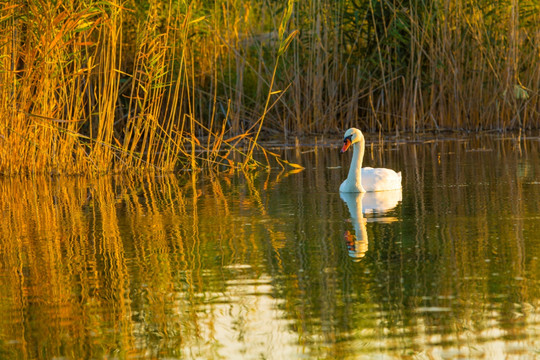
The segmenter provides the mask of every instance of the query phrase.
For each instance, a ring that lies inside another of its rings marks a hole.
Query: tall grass
[[[252,153],[257,146],[258,129],[231,126],[231,102],[217,102],[217,86],[224,83],[220,77],[224,73],[215,65],[224,53],[230,53],[228,35],[223,38],[218,17],[209,15],[200,4],[150,2],[146,3],[121,4],[113,1],[62,3],[31,1],[4,6],[1,19],[0,112],[0,138],[2,149],[0,160],[0,172],[6,174],[36,172],[59,173],[101,173],[111,171],[144,170],[172,171],[179,168],[257,166],[269,166],[253,160]],[[268,89],[268,103],[259,119],[261,125],[275,91]],[[210,103],[201,91],[210,82]],[[285,28],[290,14],[285,13],[281,24]],[[288,164],[274,155],[275,160],[283,166]]]
[[[466,0],[384,1],[362,0],[353,1],[269,2],[260,0],[178,1],[127,1],[41,2],[36,0],[2,5],[0,28],[0,172],[5,174],[35,172],[58,173],[84,173],[135,170],[171,171],[182,168],[268,166],[254,160],[253,153],[262,137],[339,132],[353,125],[372,132],[530,129],[539,127],[540,41],[540,6],[536,1],[470,2]]]
[[[299,3],[293,26],[301,29],[302,35],[284,68],[288,82],[292,82],[291,105],[294,109],[285,124],[294,131],[319,132],[338,130],[355,125],[371,131],[480,130],[500,130],[539,127],[540,42],[540,6],[534,1],[510,2],[470,1],[393,1],[319,1]]]

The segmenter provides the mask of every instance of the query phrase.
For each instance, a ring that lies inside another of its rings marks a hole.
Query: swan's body
[[[366,192],[383,191],[401,189],[401,172],[396,173],[394,170],[383,168],[369,168],[371,167],[362,168],[362,164],[365,148],[365,140],[361,131],[355,128],[351,128],[346,131],[344,138],[344,144],[341,151],[345,152],[352,144],[353,148],[353,155],[347,179],[340,185],[340,192]]]

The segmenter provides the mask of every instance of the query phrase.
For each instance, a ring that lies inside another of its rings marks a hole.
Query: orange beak
[[[351,140],[349,138],[345,138],[344,140],[344,144],[341,150],[341,154],[342,153],[346,152],[348,148],[349,148],[351,144]]]

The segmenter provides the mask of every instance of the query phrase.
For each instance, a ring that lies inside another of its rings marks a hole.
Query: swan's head
[[[351,145],[360,141],[363,139],[363,135],[361,131],[355,128],[350,128],[345,132],[344,139],[344,144],[341,150],[343,154],[350,146]]]

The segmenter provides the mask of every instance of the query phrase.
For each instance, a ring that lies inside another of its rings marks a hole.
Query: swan
[[[401,189],[401,172],[396,173],[394,170],[383,168],[374,168],[368,167],[362,168],[362,164],[365,148],[365,140],[361,131],[355,128],[349,128],[344,135],[344,144],[340,152],[344,153],[352,144],[353,148],[353,155],[347,179],[340,186],[340,192],[369,192],[393,190]]]

